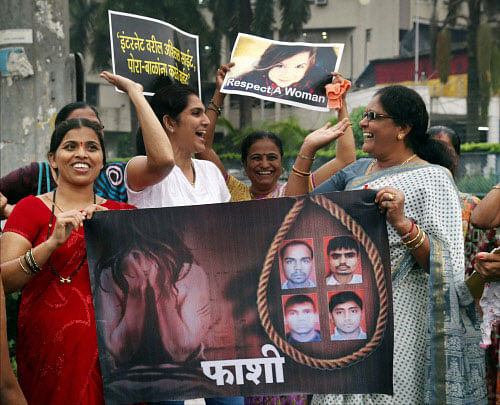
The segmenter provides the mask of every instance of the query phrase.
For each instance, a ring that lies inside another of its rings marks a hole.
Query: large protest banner
[[[393,326],[391,276],[385,218],[374,203],[375,193],[372,189],[321,195],[185,207],[98,212],[84,225],[98,337],[99,356],[107,403],[134,402],[203,397],[290,393],[392,393]],[[351,258],[342,262],[341,255]],[[345,276],[354,271],[352,279]]]
[[[232,51],[231,60],[235,65],[226,76],[221,91],[225,93],[241,94],[267,100],[319,111],[328,111],[328,102],[324,86],[331,82],[331,72],[338,71],[340,65],[344,44],[336,43],[326,43],[281,42],[241,33],[239,33]]]
[[[121,75],[142,84],[146,95],[153,95],[159,86],[165,85],[167,76],[172,81],[190,85],[201,95],[199,60],[199,45],[198,36],[187,33],[166,22],[143,16],[108,10],[111,45],[113,73]]]

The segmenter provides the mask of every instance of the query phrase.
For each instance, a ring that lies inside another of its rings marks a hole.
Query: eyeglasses
[[[366,118],[370,121],[384,118],[389,118],[393,119],[393,117],[387,115],[381,114],[379,114],[373,111],[365,111],[364,113],[363,111],[362,117],[363,119]]]

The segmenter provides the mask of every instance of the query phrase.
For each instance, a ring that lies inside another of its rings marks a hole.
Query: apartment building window
[[[97,83],[87,82],[86,85],[86,102],[91,105],[93,106],[97,106],[98,105],[99,97],[99,84]]]

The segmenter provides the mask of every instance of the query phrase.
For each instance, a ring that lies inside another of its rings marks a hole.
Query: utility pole
[[[69,56],[69,23],[68,0],[1,0],[0,11],[0,175],[4,175],[14,169],[32,162],[45,159],[57,111],[64,105],[75,100],[75,60]]]

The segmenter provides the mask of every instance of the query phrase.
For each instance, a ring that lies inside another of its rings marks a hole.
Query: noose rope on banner
[[[369,342],[353,353],[345,356],[333,359],[324,359],[312,357],[303,353],[292,346],[278,334],[271,322],[267,297],[267,290],[273,262],[279,247],[305,204],[306,198],[299,198],[287,214],[274,238],[268,253],[260,276],[257,294],[257,304],[260,321],[269,337],[279,349],[297,362],[315,368],[329,370],[344,368],[365,359],[375,350],[382,340],[386,329],[388,318],[388,299],[383,267],[378,250],[361,226],[339,206],[323,196],[318,195],[309,197],[312,202],[323,208],[343,224],[358,239],[365,249],[369,259],[372,264],[379,298],[379,312],[377,318],[375,331]]]

